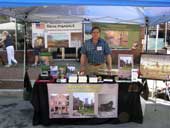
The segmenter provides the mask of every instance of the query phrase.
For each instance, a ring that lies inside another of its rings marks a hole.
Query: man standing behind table
[[[7,53],[8,65],[4,66],[7,67],[11,67],[12,66],[12,62],[16,64],[18,63],[16,59],[14,57],[14,48],[11,36],[9,34],[7,31],[3,31],[2,34],[2,40],[0,42],[1,44],[3,42],[7,51]]]
[[[93,27],[91,31],[92,37],[92,38],[88,40],[82,45],[81,50],[80,67],[80,75],[88,74],[86,75],[93,74],[98,74],[98,70],[101,69],[106,69],[111,70],[112,68],[112,64],[111,51],[108,45],[104,40],[100,38],[100,33],[101,31],[99,27]]]

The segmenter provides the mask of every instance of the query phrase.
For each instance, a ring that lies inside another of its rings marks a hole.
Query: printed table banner
[[[117,115],[118,109],[118,84],[67,84],[47,84],[48,89],[49,109],[49,118],[117,118],[118,114]]]

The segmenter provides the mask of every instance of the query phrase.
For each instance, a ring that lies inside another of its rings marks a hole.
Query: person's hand
[[[86,73],[84,71],[80,71],[80,74],[78,75],[84,75]]]
[[[0,43],[0,48],[3,47],[3,43]]]
[[[107,70],[107,74],[111,76],[112,74],[112,68],[108,68]]]

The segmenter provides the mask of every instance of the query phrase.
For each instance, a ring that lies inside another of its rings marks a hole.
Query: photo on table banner
[[[49,102],[50,118],[68,118],[69,116],[69,94],[65,94],[51,93],[50,95]]]
[[[54,48],[65,47],[69,47],[69,33],[47,33],[46,37],[47,35],[47,40],[48,48]]]
[[[82,42],[82,33],[80,32],[71,32],[71,40],[69,46],[70,47],[75,47],[79,48],[81,46]]]
[[[85,23],[84,26],[84,42],[87,40],[91,39],[93,37],[91,35],[92,23]]]
[[[157,80],[165,80],[170,81],[170,55],[168,54],[151,54],[143,53],[142,55],[141,53],[140,65],[139,78],[143,78]]]
[[[140,26],[138,25],[121,24],[106,23],[93,23],[92,26],[96,26],[100,27],[101,31],[101,38],[105,39],[108,44],[110,48],[117,49],[131,49],[133,45],[134,42],[139,42],[140,38]]]
[[[117,104],[116,100],[117,100],[116,96],[112,94],[98,94],[98,114],[100,118],[105,118],[103,117],[107,118],[112,117],[117,117]]]
[[[118,70],[118,76],[120,80],[131,80],[131,70],[133,67],[133,55],[129,54],[119,54],[118,57],[118,68],[119,72]]]
[[[73,116],[78,117],[94,117],[95,115],[94,109],[95,99],[95,95],[94,93],[90,93],[86,92],[88,93],[73,93]]]

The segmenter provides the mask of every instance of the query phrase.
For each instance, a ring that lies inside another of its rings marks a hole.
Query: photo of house
[[[94,93],[73,93],[73,116],[81,116],[79,117],[84,116],[94,116],[94,102],[95,104],[94,99]]]
[[[66,115],[66,118],[69,114],[69,94],[62,94],[52,93],[49,100],[49,105],[50,109],[49,107],[50,113],[50,117],[52,118],[56,118],[65,117]]]

